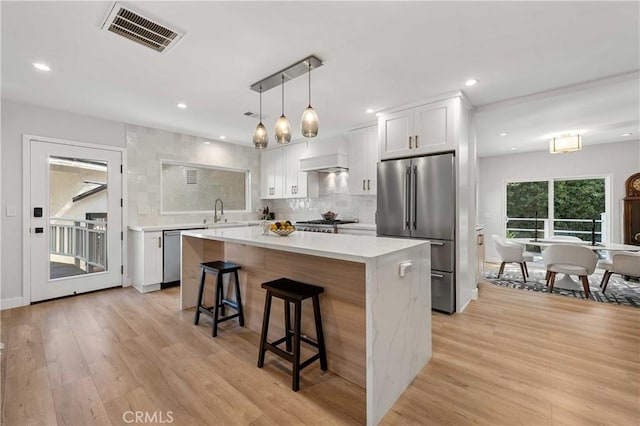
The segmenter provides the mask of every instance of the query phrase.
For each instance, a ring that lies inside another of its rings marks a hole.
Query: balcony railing
[[[98,270],[107,270],[107,222],[102,220],[89,220],[58,218],[50,218],[50,254],[73,257],[76,265],[88,273]]]
[[[537,237],[543,239],[554,235],[569,236],[576,236],[586,241],[590,241],[592,233],[591,227],[595,224],[592,219],[538,219]],[[518,238],[533,238],[535,233],[535,218],[507,218],[507,225],[506,230],[508,236],[512,236]],[[603,212],[600,219],[595,221],[596,228],[595,235],[597,242],[607,242],[606,227],[606,216]],[[523,222],[523,226],[513,226]],[[566,226],[557,226],[561,224],[566,224]],[[571,229],[573,224],[576,229]],[[583,223],[583,226],[578,225]],[[553,221],[553,227],[551,226]]]

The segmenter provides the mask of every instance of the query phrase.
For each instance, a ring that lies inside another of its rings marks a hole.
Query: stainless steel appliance
[[[180,247],[180,238],[181,230],[167,230],[163,232],[163,279],[161,284],[161,288],[171,287],[180,284],[180,262],[181,258]],[[198,229],[206,229],[204,228],[195,228]]]
[[[432,308],[436,310],[451,313],[455,312],[455,291],[456,281],[455,266],[456,202],[454,153],[436,155],[378,162],[377,177],[377,235],[382,236],[431,239],[431,258]]]
[[[316,232],[327,233],[338,233],[338,225],[343,224],[355,223],[355,221],[334,220],[330,220],[318,219],[320,220],[297,221],[295,225],[298,231]]]

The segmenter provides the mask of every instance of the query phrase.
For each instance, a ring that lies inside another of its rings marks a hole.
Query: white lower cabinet
[[[160,289],[163,278],[163,231],[151,232],[146,232],[132,231],[133,235],[132,242],[133,240],[133,286],[143,293]]]

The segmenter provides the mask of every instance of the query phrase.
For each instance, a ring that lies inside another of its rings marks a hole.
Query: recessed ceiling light
[[[224,140],[225,138],[226,140],[226,136],[224,135],[220,135],[220,139]]]
[[[370,108],[369,107],[366,111],[366,113],[370,113],[369,114],[374,112],[374,109]]]
[[[176,106],[179,108],[183,109],[187,108],[187,105],[184,103],[178,103]]]
[[[476,79],[470,79],[465,82],[466,87],[467,86],[473,86],[478,83],[478,80]]]
[[[503,132],[498,135],[500,136],[506,136],[510,133],[507,132]]]
[[[625,133],[624,133],[621,135],[627,137],[625,136],[630,136],[633,134],[629,132]]]
[[[206,145],[208,145],[212,142],[208,141],[204,141],[202,142]]]
[[[512,152],[513,151],[518,149],[515,147],[511,147]]]
[[[47,65],[43,63],[33,63],[32,65],[37,69],[43,71],[50,71],[50,67]]]

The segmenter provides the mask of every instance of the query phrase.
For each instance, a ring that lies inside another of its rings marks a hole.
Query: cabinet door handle
[[[295,185],[295,193],[298,194],[298,187],[299,186]]]
[[[412,149],[412,136],[409,136],[409,149]]]
[[[160,235],[158,238],[158,248],[161,248],[162,246],[162,238]]]
[[[367,179],[367,190],[370,190],[370,181],[371,180]]]
[[[415,148],[418,148],[418,135],[416,135],[415,138]]]
[[[363,178],[362,185],[362,189],[364,192],[365,188],[365,181]]]

